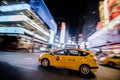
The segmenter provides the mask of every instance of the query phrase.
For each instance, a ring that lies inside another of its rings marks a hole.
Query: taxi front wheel
[[[90,67],[88,65],[82,64],[84,65],[81,65],[79,69],[80,73],[84,74],[85,75],[89,74],[90,72]]]
[[[46,59],[42,59],[41,64],[43,67],[48,67],[50,63],[48,59],[44,58]]]

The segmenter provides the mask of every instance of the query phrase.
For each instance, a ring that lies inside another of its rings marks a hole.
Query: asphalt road
[[[90,74],[85,76],[80,74],[76,71],[69,70],[60,68],[52,67],[51,67],[47,69],[43,68],[44,67],[39,66],[39,64],[37,60],[38,60],[38,56],[43,53],[24,53],[8,52],[0,52],[0,80],[120,80],[120,70],[119,66],[118,68],[112,68],[104,66],[98,66],[100,67],[98,72],[94,73],[90,73]]]

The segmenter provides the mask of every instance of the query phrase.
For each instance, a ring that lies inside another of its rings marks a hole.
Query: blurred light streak
[[[0,11],[3,12],[13,11],[22,10],[28,9],[28,10],[32,8],[27,4],[12,4],[14,5],[1,6],[0,7]]]

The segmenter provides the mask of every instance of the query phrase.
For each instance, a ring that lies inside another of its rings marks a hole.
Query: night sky
[[[86,17],[90,12],[92,8],[93,11],[95,7],[96,7],[98,6],[94,4],[97,4],[99,0],[44,0],[50,12],[56,21],[57,18],[63,18],[68,22],[70,30],[72,30],[73,34],[72,32],[73,36],[79,28],[79,33],[83,32],[82,31],[82,26],[83,28],[85,21]],[[95,5],[93,6],[91,8],[91,5]]]

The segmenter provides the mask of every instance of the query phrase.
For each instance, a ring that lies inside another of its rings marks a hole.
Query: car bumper
[[[93,72],[97,72],[99,68],[100,67],[90,67],[91,71]]]

